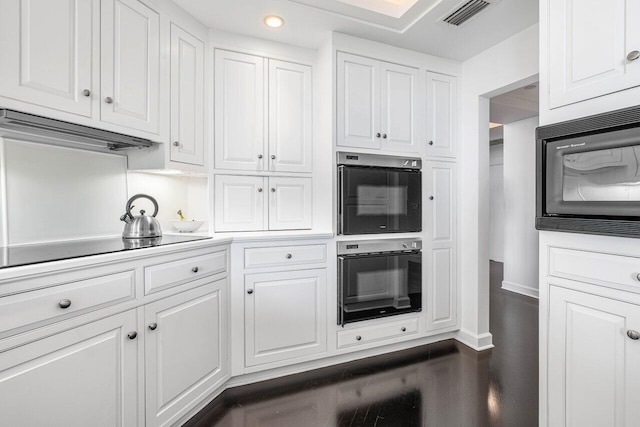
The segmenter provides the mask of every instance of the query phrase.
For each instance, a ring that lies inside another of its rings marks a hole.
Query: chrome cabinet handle
[[[402,327],[401,330],[402,332],[406,332],[406,327]]]
[[[88,89],[84,89],[82,92],[83,96],[88,97],[92,96],[91,95],[91,91]]]
[[[382,135],[383,140],[384,139],[387,139],[387,134],[386,133]]]
[[[156,330],[157,326],[158,326],[156,322],[149,324],[148,328],[153,331]]]
[[[287,260],[288,259],[291,259],[292,257],[292,253],[291,255],[290,253],[286,255]]]
[[[251,295],[251,293],[252,295],[254,291],[253,290],[253,289],[248,289],[247,292],[247,294]]]
[[[428,143],[431,147],[432,145],[433,147],[434,143],[433,141],[429,141]]]
[[[258,154],[257,157],[258,159],[262,159],[263,157],[263,155],[262,154]]]
[[[173,146],[178,147],[180,146],[180,142],[178,141],[174,141],[173,144]]]
[[[636,276],[636,278],[639,282],[640,280],[640,274],[639,272]]]
[[[271,188],[271,192],[276,192],[276,189],[275,188]]]
[[[137,335],[137,332],[135,331],[133,331],[129,333],[128,336],[129,339],[132,340],[136,339]]]
[[[272,155],[270,156],[272,160],[275,160],[276,158],[276,156],[274,155]]]
[[[59,307],[62,309],[66,309],[70,307],[71,305],[71,300],[67,299],[64,299],[59,302]]]
[[[640,51],[636,50],[634,50],[629,53],[626,58],[627,58],[627,60],[631,62],[637,60],[639,57],[640,59]]]
[[[640,333],[634,330],[628,330],[627,333],[626,333],[629,338],[633,340],[639,340],[640,338]]]
[[[356,335],[356,340],[359,341],[363,338],[362,337],[358,335],[357,337]]]
[[[376,137],[379,138],[381,137],[381,133],[376,133]]]
[[[194,273],[198,273],[199,271],[199,267],[196,266],[194,267],[190,270]]]
[[[109,97],[107,97],[106,96],[105,101],[108,104],[112,104],[113,102],[113,98]]]
[[[256,190],[259,192],[263,192],[263,188],[260,187]]]
[[[429,200],[434,200],[434,196],[429,196]]]

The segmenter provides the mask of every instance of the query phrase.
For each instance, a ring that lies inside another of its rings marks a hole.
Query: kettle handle
[[[133,218],[135,217],[131,214],[131,210],[133,207],[132,202],[140,198],[145,198],[149,200],[153,203],[154,207],[154,212],[152,215],[154,218],[157,214],[159,209],[157,201],[152,197],[148,195],[142,194],[136,194],[129,199],[126,206],[126,213],[130,216],[128,217]]]

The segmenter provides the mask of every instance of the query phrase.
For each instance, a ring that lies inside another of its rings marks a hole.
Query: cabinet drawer
[[[415,334],[418,332],[418,319],[415,318],[386,324],[378,325],[350,330],[338,331],[338,348],[343,348],[393,338]]]
[[[225,272],[227,269],[227,250],[195,257],[191,257],[147,267],[145,269],[145,294],[150,294],[180,284],[203,277]]]
[[[245,268],[271,267],[326,262],[327,256],[327,252],[326,245],[305,245],[303,246],[290,246],[274,247],[252,248],[245,249]]]
[[[621,288],[640,293],[640,258],[560,248],[550,247],[549,252],[549,276],[567,279],[611,287]]]
[[[53,287],[23,293],[0,298],[0,333],[46,321],[50,321],[63,316],[67,317],[72,313],[81,314],[79,313],[135,299],[135,274],[132,270],[115,274],[83,280]]]

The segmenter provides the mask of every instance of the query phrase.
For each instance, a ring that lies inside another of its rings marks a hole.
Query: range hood
[[[63,121],[6,109],[0,109],[0,130],[3,129],[68,141],[83,145],[88,145],[98,148],[106,148],[110,150],[118,150],[132,148],[147,148],[156,144],[150,140],[136,137]]]

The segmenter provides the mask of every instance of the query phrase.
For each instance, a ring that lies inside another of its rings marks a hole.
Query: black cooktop
[[[149,239],[123,239],[119,237],[99,239],[83,240],[9,247],[0,247],[0,269],[68,259],[152,247],[208,239],[212,238],[207,236],[179,235],[165,235],[159,238]]]

